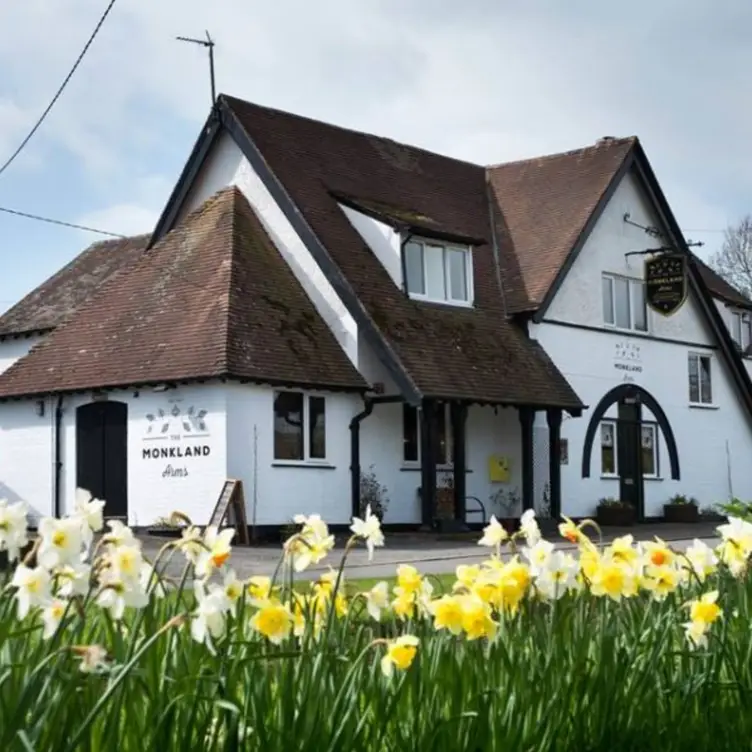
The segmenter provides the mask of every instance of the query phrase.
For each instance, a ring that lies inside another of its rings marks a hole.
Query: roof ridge
[[[633,135],[622,137],[613,137],[605,141],[598,141],[594,143],[564,151],[557,152],[529,157],[490,164],[486,165],[486,170],[491,170],[503,167],[517,165],[534,162],[547,161],[567,157],[586,152],[590,150],[595,151],[624,145],[628,143],[633,144],[638,142],[638,136]]]
[[[230,105],[233,100],[243,105],[261,109],[270,113],[274,113],[305,121],[355,135],[397,145],[414,151],[482,169],[484,165],[480,163],[452,156],[423,147],[371,132],[356,129],[282,109],[256,103],[227,94],[222,93],[218,96],[225,99]]]

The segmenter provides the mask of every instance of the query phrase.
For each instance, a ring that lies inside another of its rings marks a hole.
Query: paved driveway
[[[454,572],[459,564],[478,563],[488,556],[489,550],[476,545],[481,533],[457,536],[453,539],[429,534],[386,534],[386,546],[376,550],[373,561],[369,563],[366,551],[362,545],[350,552],[345,570],[347,578],[386,578],[394,576],[397,565],[411,562],[424,573],[441,574]],[[677,549],[684,550],[695,538],[704,539],[709,545],[717,543],[716,522],[710,523],[701,522],[693,525],[678,525],[663,523],[652,525],[641,525],[630,528],[604,530],[604,543],[619,535],[630,533],[638,540],[650,540],[657,536],[671,543]],[[248,547],[236,546],[233,550],[231,562],[238,576],[244,579],[254,575],[272,575],[280,559],[281,549],[279,545],[257,545]],[[315,578],[329,566],[338,567],[345,547],[340,542],[325,561],[309,570],[299,577]],[[152,561],[161,546],[170,540],[146,535],[141,537],[145,553]],[[562,540],[555,533],[543,534],[563,550],[574,549],[572,545]],[[176,555],[174,563],[169,566],[168,573],[173,576],[178,576],[181,558]]]

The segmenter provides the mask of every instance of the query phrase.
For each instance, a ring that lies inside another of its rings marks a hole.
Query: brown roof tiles
[[[233,187],[216,194],[132,265],[127,272],[108,282],[61,327],[0,376],[0,397],[4,397],[229,376],[256,382],[357,390],[368,387],[330,332],[242,194]]]

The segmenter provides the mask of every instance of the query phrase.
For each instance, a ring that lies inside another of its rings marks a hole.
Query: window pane
[[[647,331],[647,314],[644,293],[644,285],[640,282],[633,282],[630,284],[632,296],[632,301],[633,323],[634,329],[641,331]]]
[[[748,348],[752,342],[752,333],[751,320],[749,314],[745,314],[742,318],[742,346],[745,351]]]
[[[467,301],[469,298],[467,286],[467,266],[469,259],[469,253],[460,249],[448,248],[446,252],[447,256],[447,269],[448,277],[449,297],[454,300],[458,300]]]
[[[410,405],[403,404],[403,460],[406,462],[417,462],[419,459],[419,433],[418,412],[416,408]]]
[[[425,294],[425,285],[423,261],[423,248],[419,243],[409,242],[404,246],[407,289],[408,293]]]
[[[442,300],[446,299],[444,280],[445,275],[444,270],[444,249],[440,246],[425,245],[424,248],[426,276],[426,293],[429,298],[437,300]]]
[[[615,324],[613,306],[613,279],[604,276],[602,279],[603,312],[604,323]]]
[[[700,402],[698,356],[690,354],[688,360],[689,395],[689,401],[695,403]]]
[[[703,404],[712,404],[711,377],[711,362],[709,357],[699,357],[700,373],[700,399]]]
[[[625,279],[613,279],[615,306],[615,323],[617,327],[628,329],[631,328],[629,289],[629,282]]]
[[[741,317],[740,313],[732,313],[732,326],[731,331],[732,337],[737,344],[742,345]]]
[[[439,464],[447,464],[450,460],[450,454],[448,438],[447,409],[446,405],[441,404],[437,409],[436,414],[437,438],[437,455],[436,462]]]
[[[655,434],[655,427],[652,425],[642,425],[641,447],[642,455],[642,469],[643,475],[656,475],[656,457]]]
[[[615,427],[613,423],[601,423],[601,465],[603,474],[616,474],[615,434]]]
[[[274,458],[281,460],[304,460],[303,445],[303,397],[302,393],[280,392],[275,395],[274,408]]]
[[[326,433],[325,410],[325,398],[321,397],[309,397],[309,457],[317,459],[324,459],[326,456]]]

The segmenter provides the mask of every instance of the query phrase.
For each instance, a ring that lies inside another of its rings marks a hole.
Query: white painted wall
[[[629,212],[631,220],[644,226],[658,226],[658,218],[641,191],[638,181],[631,173],[624,177],[569,272],[546,314],[547,319],[591,326],[603,326],[601,275],[605,272],[643,280],[645,256],[624,256],[628,252],[639,251],[655,246],[656,242],[638,228],[624,222],[624,214]],[[713,344],[713,336],[700,315],[697,300],[690,299],[673,316],[665,317],[648,310],[648,330],[651,335],[697,343]]]
[[[403,288],[401,257],[401,237],[389,226],[349,207],[339,204],[340,208],[364,240],[387,271],[395,284],[399,289]]]
[[[661,479],[645,481],[645,512],[647,516],[662,515],[662,506],[672,494],[685,493],[708,505],[727,499],[731,494],[752,499],[752,477],[746,469],[752,452],[752,428],[727,369],[716,348],[713,333],[700,314],[699,305],[692,295],[676,314],[666,318],[648,310],[650,338],[612,329],[603,325],[601,278],[602,271],[642,279],[644,256],[625,257],[625,253],[649,247],[651,240],[642,231],[623,222],[623,215],[628,212],[632,220],[643,225],[657,225],[657,218],[641,193],[633,175],[624,178],[565,279],[541,325],[531,325],[531,336],[537,338],[587,406],[593,408],[610,389],[627,380],[642,386],[660,403],[672,426],[679,450],[681,481],[671,481],[665,441],[659,438]],[[590,479],[581,477],[582,448],[590,414],[588,409],[580,419],[564,419],[561,436],[569,442],[569,464],[562,467],[562,511],[575,517],[593,514],[598,498],[619,495],[618,480],[600,477],[600,450],[599,435],[594,443]],[[709,353],[712,357],[712,387],[714,402],[712,409],[688,405],[688,352]],[[589,329],[555,325],[544,321],[557,321],[580,325]]]
[[[224,187],[234,185],[240,189],[261,219],[268,233],[306,291],[317,310],[334,334],[343,349],[356,367],[358,363],[357,342],[357,325],[302,241],[258,176],[235,143],[227,134],[223,134],[213,149],[196,180],[184,210],[178,221]]]
[[[11,338],[0,340],[0,373],[4,372],[17,361],[26,355],[33,347],[44,339],[44,335],[14,339],[16,338]]]
[[[362,410],[362,400],[356,395],[320,392],[310,392],[326,397],[326,461],[315,465],[275,461],[273,449],[274,424],[273,413],[274,390],[265,387],[231,384],[226,387],[228,420],[227,424],[228,474],[243,481],[246,496],[248,523],[262,525],[286,525],[297,514],[318,514],[330,524],[349,524],[351,508],[350,473],[350,435],[349,426],[351,417]]]

